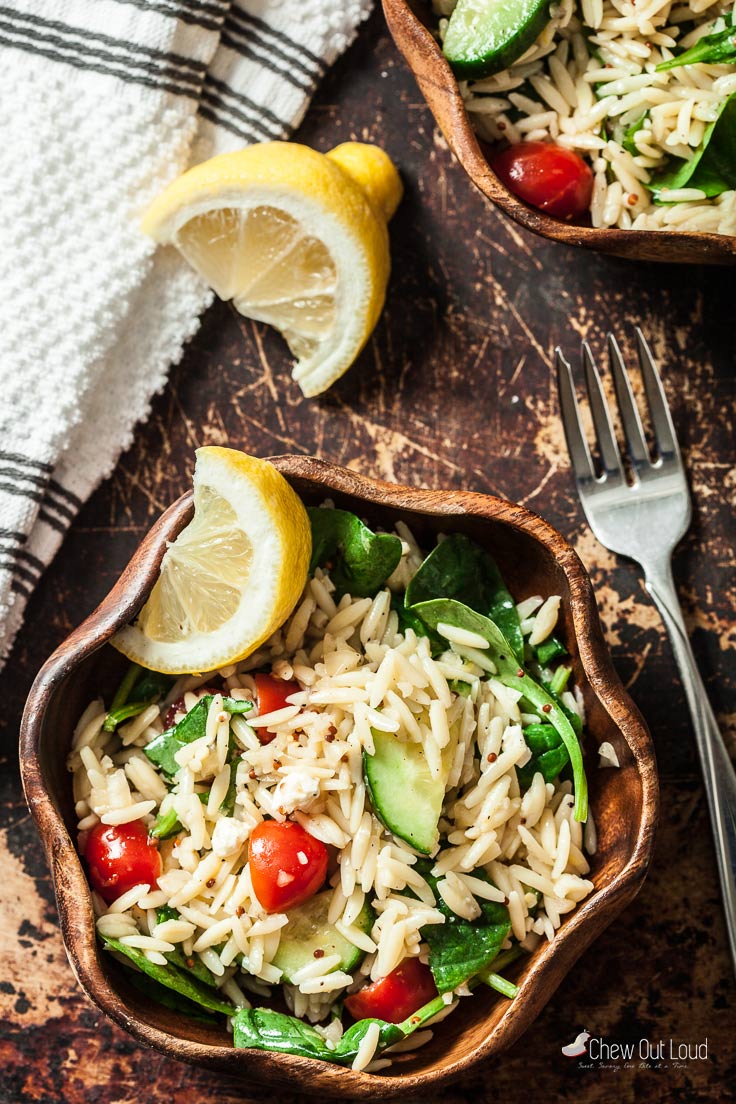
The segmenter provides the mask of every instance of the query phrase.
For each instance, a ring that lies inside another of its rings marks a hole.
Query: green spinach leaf
[[[372,597],[394,571],[401,558],[401,541],[397,536],[385,533],[375,534],[354,514],[343,510],[307,507],[312,533],[312,557],[309,568],[310,574],[318,567],[330,563],[330,576],[340,596],[348,592],[354,597]]]
[[[174,777],[179,768],[175,758],[177,752],[186,745],[192,743],[206,734],[206,722],[213,695],[204,695],[197,703],[175,727],[165,731],[153,739],[144,749],[145,754],[170,779]],[[252,710],[252,702],[223,697],[223,710],[231,714],[241,714]]]
[[[540,644],[536,646],[535,650],[537,660],[542,667],[548,666],[550,662],[568,655],[566,647],[556,636],[552,635]]]
[[[523,640],[515,603],[492,556],[482,547],[462,534],[452,534],[438,544],[422,563],[408,586],[405,597],[405,606],[410,607],[430,600],[442,598],[455,600],[486,616],[498,626],[517,657],[523,656]]]
[[[122,722],[142,712],[148,705],[162,697],[173,684],[174,679],[170,676],[150,671],[144,671],[137,663],[131,663],[115,694],[103,726],[104,731],[111,732]],[[135,690],[135,702],[128,701]]]
[[[128,957],[139,970],[164,987],[172,990],[191,1001],[210,1011],[231,1015],[235,1008],[230,1002],[226,1002],[211,992],[195,978],[171,965],[163,966],[151,962],[141,950],[127,946],[116,939],[102,937],[106,947]]]
[[[660,72],[683,66],[701,63],[710,64],[733,64],[736,60],[736,31],[729,16],[727,20],[727,24],[723,29],[702,37],[691,47],[675,57],[657,65],[655,71]]]
[[[275,1051],[317,1059],[349,1067],[354,1062],[358,1049],[370,1026],[375,1023],[379,1025],[379,1039],[377,1053],[411,1035],[446,1007],[443,997],[437,997],[420,1008],[401,1024],[393,1024],[377,1019],[363,1019],[351,1026],[334,1048],[329,1048],[320,1034],[314,1028],[295,1017],[264,1008],[242,1009],[234,1016],[234,1047]]]
[[[459,917],[449,909],[437,892],[437,879],[430,872],[433,861],[419,860],[416,867],[431,887],[437,899],[437,906],[446,918],[444,924],[428,925],[421,930],[422,937],[430,947],[429,964],[440,994],[451,991],[490,965],[496,957],[511,928],[508,909],[499,903],[479,900],[481,915],[472,922]],[[484,870],[474,870],[474,876],[491,883]]]
[[[558,732],[567,750],[572,768],[575,793],[575,819],[585,821],[587,817],[587,783],[578,735],[560,702],[543,687],[534,681],[525,669],[518,663],[502,633],[492,621],[459,602],[444,598],[417,604],[413,609],[435,631],[440,623],[446,623],[476,633],[488,641],[488,648],[485,653],[503,684],[519,691],[536,712],[543,711],[548,721]]]
[[[683,161],[673,168],[658,175],[649,186],[656,204],[665,204],[671,201],[667,197],[668,191],[689,187],[702,190],[709,199],[736,187],[736,93],[732,93],[720,107],[718,117],[706,127],[700,146],[689,160]]]
[[[216,1016],[207,1012],[190,1000],[181,996],[173,990],[165,987],[152,979],[146,974],[130,971],[130,980],[134,987],[140,990],[148,1000],[157,1003],[174,1011],[198,1021],[213,1025],[218,1023]]]
[[[621,138],[621,144],[624,150],[634,156],[638,155],[639,151],[635,141],[635,135],[644,127],[649,113],[646,110],[638,119],[626,128]]]

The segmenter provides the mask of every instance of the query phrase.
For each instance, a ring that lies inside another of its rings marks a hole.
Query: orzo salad
[[[517,196],[561,219],[589,217],[594,227],[646,230],[680,230],[736,234],[736,36],[733,2],[724,0],[557,0],[550,4],[533,0],[433,0],[444,50],[456,74],[477,135],[495,146],[490,165]],[[504,50],[498,50],[498,20],[503,24]]]
[[[131,665],[112,701],[93,700],[78,721],[70,757],[81,850],[93,892],[97,931],[103,946],[131,969],[130,979],[150,999],[202,1020],[228,1016],[236,1047],[276,1050],[372,1071],[390,1065],[393,1052],[422,1045],[436,1024],[481,985],[511,1000],[516,990],[503,968],[543,940],[553,940],[562,920],[593,890],[586,853],[596,850],[581,751],[584,718],[582,698],[555,630],[561,599],[553,595],[511,596],[489,551],[460,533],[422,550],[401,520],[392,533],[374,533],[355,515],[328,505],[308,509],[313,555],[300,599],[286,621],[248,658],[208,673],[173,678]]]

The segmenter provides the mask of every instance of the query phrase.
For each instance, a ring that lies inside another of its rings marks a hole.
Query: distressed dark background
[[[517,229],[476,193],[453,160],[376,13],[354,47],[327,78],[298,137],[322,150],[352,138],[385,146],[401,170],[407,195],[391,226],[393,271],[385,313],[359,362],[324,398],[308,401],[290,380],[288,356],[279,338],[216,304],[115,472],[86,505],[32,600],[15,651],[0,681],[5,726],[0,745],[0,787],[4,890],[0,939],[0,1103],[146,1104],[237,1104],[269,1100],[268,1090],[226,1081],[144,1050],[102,1016],[82,994],[64,958],[48,871],[23,799],[17,768],[16,732],[26,692],[42,660],[106,593],[156,515],[189,485],[195,447],[206,443],[229,444],[261,455],[310,452],[368,474],[419,486],[465,488],[504,494],[543,514],[573,542],[591,573],[616,667],[653,730],[662,780],[662,817],[651,873],[638,899],[578,964],[528,1034],[500,1060],[427,1100],[448,1102],[575,1098],[584,1104],[642,1099],[691,1102],[736,1100],[734,979],[728,958],[704,796],[686,708],[673,659],[636,568],[606,552],[588,532],[576,498],[557,412],[550,362],[556,343],[573,356],[583,336],[599,351],[610,327],[632,351],[632,325],[641,324],[663,369],[694,492],[694,522],[676,557],[675,570],[696,653],[732,752],[736,717],[733,602],[734,288],[733,270],[637,265],[546,243]],[[585,1070],[559,1052],[583,1028],[610,1041],[707,1041],[707,1060]]]

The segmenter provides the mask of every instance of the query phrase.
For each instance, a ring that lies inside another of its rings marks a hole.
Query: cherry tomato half
[[[151,840],[141,819],[121,825],[111,826],[99,823],[89,832],[84,849],[84,857],[87,863],[91,885],[107,903],[111,903],[134,886],[144,884],[154,887],[162,871],[162,862],[155,842]]]
[[[406,958],[388,975],[345,999],[344,1004],[355,1020],[375,1017],[391,1023],[400,1023],[439,994],[429,967],[417,958]]]
[[[288,705],[286,699],[291,695],[299,692],[301,688],[295,680],[282,680],[270,675],[261,673],[255,675],[255,679],[259,714],[264,715],[283,708]],[[261,743],[265,745],[275,738],[276,733],[268,729],[258,729],[258,736]]]
[[[566,220],[578,218],[588,210],[593,189],[593,173],[587,163],[576,153],[550,142],[536,141],[522,141],[501,152],[491,160],[491,167],[502,182],[519,198],[557,218]]]
[[[257,825],[250,838],[249,857],[251,881],[256,897],[267,912],[281,912],[300,904],[312,897],[323,885],[327,871],[328,853],[326,846],[310,834],[296,822],[280,822],[269,820]]]

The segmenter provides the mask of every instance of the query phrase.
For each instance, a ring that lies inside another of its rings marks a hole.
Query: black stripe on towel
[[[287,59],[287,68],[279,64],[256,47],[254,48],[246,42],[223,29],[220,41],[221,44],[231,49],[235,52],[277,75],[304,93],[311,94],[315,89],[317,82],[316,77],[311,77],[307,80],[300,79],[288,66],[292,63]],[[237,35],[243,32],[233,32]]]
[[[36,468],[42,471],[51,473],[53,466],[49,463],[38,461],[19,454],[0,450],[0,461],[7,461],[22,465]]]
[[[25,599],[29,599],[33,592],[33,588],[27,584],[14,577],[11,582],[11,589],[13,592],[21,594]]]
[[[37,557],[23,548],[15,546],[1,535],[3,531],[0,531],[0,555],[10,556],[23,561],[32,567],[35,567],[39,573],[43,570],[45,566],[43,562]]]
[[[25,580],[34,586],[39,579],[39,573],[35,573],[19,564],[15,563],[12,557],[0,550],[0,566],[4,567],[10,570],[12,575]]]
[[[203,98],[208,99],[211,105],[255,128],[267,139],[282,139],[290,137],[294,129],[290,123],[282,119],[266,107],[258,104],[243,93],[232,88],[225,82],[209,74],[203,87]],[[229,104],[230,100],[234,101],[235,106]]]
[[[59,514],[70,521],[74,518],[76,511],[83,503],[71,492],[67,492],[57,481],[20,470],[16,467],[2,466],[0,463],[0,476],[15,480],[13,485],[4,481],[0,482],[0,489],[12,494],[29,497],[38,502],[43,502],[45,508]],[[17,484],[30,483],[34,489],[28,489]],[[59,497],[63,501],[56,501]],[[69,500],[64,503],[63,498]],[[49,485],[53,482],[54,486]]]
[[[49,493],[54,495],[60,498],[65,499],[79,510],[83,505],[83,501],[75,494],[67,489],[53,477],[49,479]]]
[[[46,489],[49,480],[48,476],[42,477],[29,472],[25,472],[14,467],[0,465],[0,476],[9,477],[30,483],[34,486]]]
[[[240,138],[247,143],[258,142],[262,140],[251,131],[246,131],[234,122],[220,115],[214,108],[208,107],[204,101],[204,94],[201,102],[200,100],[199,116],[226,130]]]
[[[295,61],[306,73],[315,72],[318,78],[324,76],[328,67],[326,62],[307,48],[271,26],[262,19],[243,9],[233,4],[228,19],[252,32],[258,37],[272,38],[287,51],[301,56],[305,61]]]
[[[35,15],[25,14],[0,6],[0,15],[6,18],[17,33],[31,34],[28,28],[22,25],[28,24],[43,31],[56,32],[61,42],[74,49],[84,50],[84,42],[93,43],[95,48],[104,47],[116,57],[122,51],[132,59],[143,58],[163,63],[165,67],[181,70],[182,79],[187,79],[187,73],[203,74],[206,69],[205,63],[171,51],[163,51],[127,40],[123,40],[98,32],[94,32],[55,20],[47,20]],[[83,40],[81,45],[72,40],[77,38]]]
[[[62,534],[66,533],[69,526],[47,512],[46,506],[42,506],[40,510],[39,509],[38,519],[43,522],[56,531]]]
[[[126,83],[136,84],[171,93],[173,95],[197,99],[197,92],[162,79],[156,79],[142,75],[138,75],[98,63],[82,57],[65,55],[54,49],[42,48],[33,43],[6,37],[0,29],[0,45],[10,47],[34,55],[44,57],[54,62],[60,62],[78,70],[96,72],[106,76],[112,76]]]
[[[127,0],[116,0],[117,3],[132,6],[143,11],[154,11],[161,15],[171,17],[189,25],[198,26],[206,30],[217,32],[221,29],[225,14],[225,9],[219,9],[203,4],[194,6],[199,10],[191,10],[190,5],[185,5],[182,0]]]

